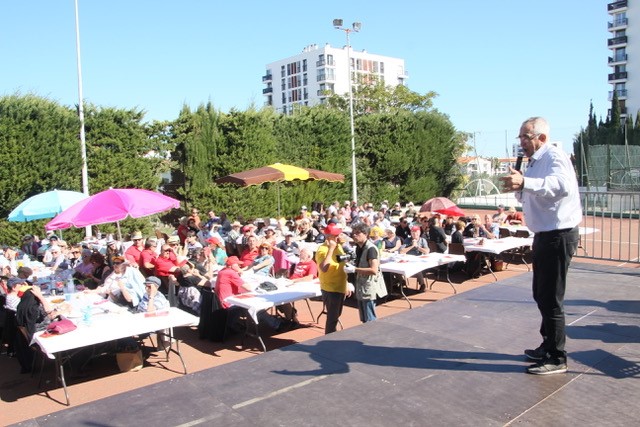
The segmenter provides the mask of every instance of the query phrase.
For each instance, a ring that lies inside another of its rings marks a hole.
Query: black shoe
[[[427,285],[423,284],[419,287],[419,291],[421,292],[425,292],[426,290],[426,286]]]
[[[291,329],[292,325],[293,322],[287,319],[281,319],[279,326],[276,328],[276,332],[280,333],[283,332],[289,331]]]
[[[547,355],[547,353],[542,346],[537,347],[539,348],[533,349],[526,349],[524,352],[525,356],[529,359],[535,361],[539,361],[545,359]]]
[[[567,363],[554,360],[547,358],[527,368],[527,373],[535,375],[547,375],[558,374],[567,372],[568,368]]]

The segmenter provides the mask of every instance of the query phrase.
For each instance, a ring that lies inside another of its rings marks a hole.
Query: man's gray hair
[[[549,137],[550,127],[546,119],[542,117],[537,116],[535,117],[531,117],[524,121],[523,126],[526,124],[532,124],[533,132],[539,134],[543,134]]]

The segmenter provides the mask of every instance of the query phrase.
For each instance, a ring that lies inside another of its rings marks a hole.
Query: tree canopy
[[[202,210],[226,211],[231,217],[241,216],[245,218],[275,216],[278,192],[281,196],[282,216],[295,215],[302,204],[350,199],[351,189],[351,141],[348,109],[334,97],[328,105],[300,108],[290,115],[277,114],[272,108],[219,111],[209,101],[193,110],[184,105],[174,121],[146,123],[143,111],[85,105],[85,121],[90,194],[109,188],[143,188],[162,191],[181,200],[185,209],[196,207]],[[355,92],[359,112],[355,121],[359,203],[384,199],[419,202],[435,195],[449,196],[462,178],[454,162],[464,150],[467,135],[457,131],[446,115],[432,109],[434,93],[416,94],[401,86],[393,89],[377,84],[369,86],[360,85]],[[54,188],[81,191],[79,128],[77,110],[36,95],[0,97],[0,192],[5,202],[0,209],[0,217],[5,219],[11,210],[28,197]],[[272,183],[246,188],[215,184],[215,179],[230,174],[277,162],[345,174],[345,183],[310,182]],[[41,233],[45,220],[22,224],[10,223],[0,218],[0,242],[16,243],[26,231]],[[158,223],[151,219],[126,220],[122,225],[126,232],[136,228],[148,232]],[[114,231],[114,225],[103,225],[101,231]],[[162,218],[175,224],[175,216],[167,216]]]

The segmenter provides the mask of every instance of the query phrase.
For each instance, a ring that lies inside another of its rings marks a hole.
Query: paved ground
[[[412,310],[398,308],[398,313],[368,324],[349,328],[328,336],[320,336],[260,355],[147,386],[44,416],[29,418],[22,425],[89,425],[112,426],[143,422],[150,425],[351,425],[355,426],[420,425],[639,425],[640,381],[640,270],[575,262],[571,270],[567,296],[568,344],[570,373],[545,377],[526,375],[522,349],[538,345],[539,314],[530,297],[530,273],[521,273]]]

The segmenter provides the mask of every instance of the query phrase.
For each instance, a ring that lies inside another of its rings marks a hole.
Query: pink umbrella
[[[80,228],[88,226],[120,221],[128,217],[139,218],[168,210],[172,208],[179,208],[181,202],[177,200],[156,192],[142,189],[108,189],[78,202],[59,214],[45,225],[45,230],[55,230],[73,227]]]
[[[449,199],[445,197],[436,197],[428,200],[420,207],[420,212],[437,212],[441,210],[457,206],[454,202]]]

